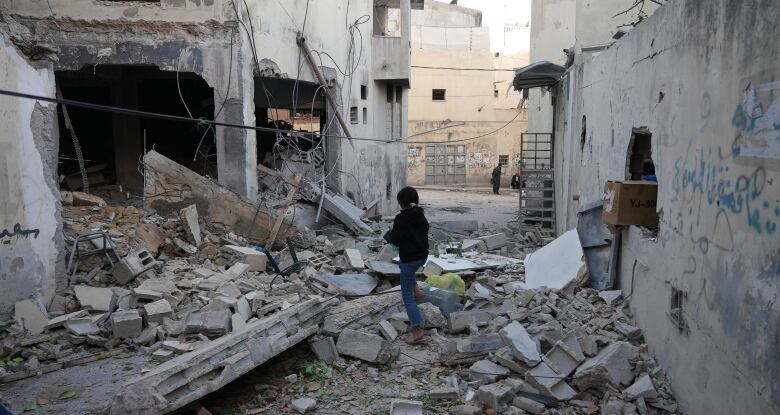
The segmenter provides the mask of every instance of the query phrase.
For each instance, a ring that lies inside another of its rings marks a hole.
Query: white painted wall
[[[6,316],[12,313],[15,302],[39,294],[48,302],[54,293],[58,248],[62,240],[61,234],[59,193],[55,183],[56,153],[58,146],[56,129],[52,129],[54,107],[43,103],[44,110],[35,116],[36,101],[0,96],[0,197],[0,288],[0,316]],[[34,68],[19,53],[3,34],[0,38],[0,88],[45,96],[54,96],[54,76],[50,67]],[[34,129],[40,134],[47,121],[53,137],[34,137]],[[54,159],[49,153],[53,150]]]
[[[632,128],[646,126],[652,134],[653,157],[659,184],[658,209],[661,219],[658,237],[648,239],[634,226],[624,231],[619,270],[620,287],[630,299],[632,309],[654,356],[670,375],[673,388],[685,414],[780,414],[780,233],[780,111],[776,97],[780,72],[776,58],[780,53],[776,18],[780,13],[780,5],[756,0],[675,0],[658,9],[655,14],[607,50],[577,64],[560,86],[556,136],[558,187],[562,192],[556,215],[566,230],[576,226],[576,207],[599,199],[606,180],[625,178],[626,159]],[[669,316],[672,287],[684,291],[683,315],[689,329],[681,332]],[[586,117],[586,142],[580,147],[582,116]],[[580,194],[579,202],[572,201],[572,194]]]

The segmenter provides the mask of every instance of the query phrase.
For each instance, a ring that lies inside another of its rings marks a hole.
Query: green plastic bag
[[[461,296],[463,296],[465,292],[465,283],[459,275],[454,273],[445,273],[447,274],[430,276],[424,281],[429,285],[433,287],[456,292]]]

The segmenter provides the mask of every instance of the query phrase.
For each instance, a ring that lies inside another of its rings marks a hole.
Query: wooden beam
[[[273,226],[270,232],[269,237],[265,245],[265,249],[271,249],[275,243],[277,235],[284,219],[285,214],[287,210],[292,203],[295,195],[299,188],[302,178],[301,174],[297,174],[291,184],[292,187],[288,193],[287,197],[281,207],[277,211],[277,216]]]

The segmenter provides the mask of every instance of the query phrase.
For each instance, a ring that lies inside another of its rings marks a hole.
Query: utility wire
[[[435,67],[431,66],[411,65],[411,68],[425,69],[448,70],[471,71],[497,72],[515,72],[515,69],[488,68],[469,68],[447,67]]]
[[[0,89],[0,95],[29,99],[58,104],[126,115],[160,119],[177,122],[196,123],[202,125],[207,125],[279,133],[295,135],[316,135],[313,133],[302,133],[284,129],[254,126],[216,121],[203,118],[196,118],[151,112],[113,106],[66,99],[61,99],[7,90]],[[447,144],[468,141],[484,137],[495,133],[505,128],[513,122],[521,113],[519,112],[514,118],[494,131],[473,137],[456,140],[444,141],[425,141],[415,142],[409,141],[409,143]],[[380,139],[361,137],[350,137],[332,134],[317,134],[321,137],[344,139],[352,139],[360,141],[367,141],[381,143],[406,143],[408,141],[388,139]]]

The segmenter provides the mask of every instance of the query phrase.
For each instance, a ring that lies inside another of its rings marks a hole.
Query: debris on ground
[[[16,303],[14,320],[0,325],[4,331],[0,345],[0,390],[12,409],[22,411],[24,402],[37,402],[38,413],[58,413],[67,404],[89,405],[84,410],[118,413],[154,413],[172,411],[192,403],[292,349],[307,348],[310,362],[273,372],[281,386],[270,386],[241,405],[249,413],[433,413],[544,413],[552,408],[564,414],[622,413],[657,414],[678,412],[667,377],[651,357],[620,290],[598,291],[586,287],[587,273],[576,231],[554,241],[539,235],[533,245],[514,223],[482,229],[476,220],[432,224],[430,258],[419,276],[428,300],[420,306],[426,321],[426,345],[409,346],[401,340],[409,328],[398,285],[398,258],[382,238],[393,218],[364,219],[343,196],[325,198],[327,209],[343,222],[316,230],[283,226],[275,247],[263,247],[269,230],[241,233],[257,208],[200,177],[193,177],[162,156],[148,153],[146,167],[155,170],[147,182],[168,189],[188,187],[222,202],[202,207],[204,201],[162,192],[142,207],[118,206],[71,192],[63,209],[66,236],[97,253],[74,256],[70,285],[46,305],[38,297]],[[38,399],[24,379],[35,376],[42,388],[57,374],[119,355],[140,362],[103,402],[88,401],[81,393],[56,404]],[[96,232],[108,237],[81,239],[77,236]],[[526,259],[526,252],[552,242]],[[225,222],[229,209],[240,212]],[[553,275],[544,268],[561,269]]]

